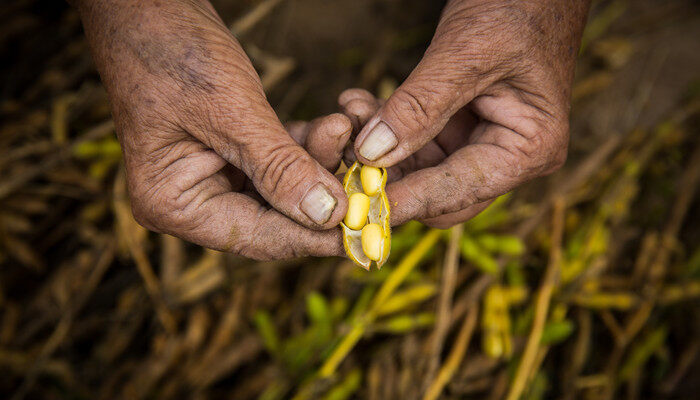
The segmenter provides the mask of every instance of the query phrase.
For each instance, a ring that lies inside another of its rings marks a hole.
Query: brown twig
[[[268,15],[278,5],[283,1],[281,0],[264,0],[255,6],[255,7],[242,17],[233,22],[230,26],[230,30],[234,35],[239,36],[243,35],[248,32]]]
[[[110,135],[114,130],[114,126],[111,120],[102,123],[92,128],[75,140],[69,145],[64,147],[51,156],[46,158],[39,164],[33,166],[19,174],[11,177],[3,182],[0,182],[0,200],[5,198],[32,180],[54,169],[57,165],[66,160],[72,155],[72,150],[78,145],[86,141],[94,140]]]
[[[459,224],[451,229],[450,239],[445,257],[443,273],[441,279],[441,283],[440,296],[438,302],[436,322],[434,330],[430,339],[430,349],[427,369],[425,373],[423,387],[428,388],[438,368],[445,339],[449,330],[451,320],[452,304],[452,299],[454,292],[459,261],[459,247],[463,232],[463,224]]]
[[[445,386],[451,379],[463,359],[467,349],[476,324],[478,313],[478,308],[476,304],[472,304],[464,319],[462,326],[446,361],[440,369],[437,376],[428,389],[423,398],[425,400],[434,400],[438,398]]]
[[[43,365],[66,339],[69,333],[74,319],[93,293],[115,257],[115,245],[112,241],[108,241],[105,245],[95,266],[91,271],[89,276],[79,296],[67,307],[53,331],[42,347],[39,354],[34,361],[32,366],[28,369],[23,381],[19,388],[12,396],[12,400],[21,400],[27,395],[36,381],[38,374],[42,369]]]
[[[126,242],[128,249],[131,254],[138,271],[142,278],[147,292],[153,303],[156,314],[166,332],[174,333],[176,329],[176,323],[174,317],[167,307],[162,296],[162,291],[159,280],[154,272],[147,254],[143,247],[130,231],[130,226],[141,228],[136,223],[133,218],[127,198],[125,177],[123,171],[119,173],[114,185],[114,200],[113,204],[117,218],[117,226],[123,232],[122,236]]]
[[[581,373],[588,357],[591,343],[592,319],[591,312],[587,310],[579,309],[576,313],[578,333],[572,348],[571,355],[571,362],[565,367],[565,371],[563,375],[563,393],[562,400],[569,400],[575,398],[576,394],[576,389],[574,383],[575,378]]]
[[[565,208],[565,201],[562,197],[554,199],[551,245],[548,265],[542,283],[535,300],[535,313],[531,331],[519,365],[516,372],[509,392],[506,398],[508,400],[517,400],[523,392],[527,384],[528,377],[533,375],[534,371],[533,366],[536,361],[540,346],[540,342],[547,317],[551,298],[561,266],[562,250],[562,243]]]

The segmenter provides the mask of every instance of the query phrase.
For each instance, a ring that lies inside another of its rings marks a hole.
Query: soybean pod
[[[347,171],[343,182],[344,188],[349,198],[348,210],[345,218],[341,225],[343,232],[343,242],[347,256],[358,265],[369,270],[373,261],[379,269],[388,260],[391,244],[390,211],[388,199],[385,192],[387,173],[385,169],[362,165],[356,162]]]

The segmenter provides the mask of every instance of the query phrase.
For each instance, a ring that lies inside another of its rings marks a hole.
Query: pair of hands
[[[452,0],[447,3],[432,42],[415,70],[383,105],[366,91],[351,88],[338,97],[342,112],[304,123],[292,123],[285,129],[266,100],[260,81],[246,54],[207,1],[121,0],[82,0],[77,3],[98,69],[110,98],[118,136],[122,146],[134,216],[143,226],[209,247],[258,259],[275,259],[309,255],[343,255],[340,230],[333,229],[344,217],[348,203],[340,181],[332,174],[343,158],[390,169],[387,191],[392,207],[392,226],[415,218],[431,226],[446,227],[465,221],[484,209],[493,198],[532,178],[553,171],[565,161],[568,136],[569,95],[578,44],[588,6],[588,1],[544,0],[525,2],[514,0]]]

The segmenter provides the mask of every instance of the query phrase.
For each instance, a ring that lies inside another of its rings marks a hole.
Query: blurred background
[[[382,271],[365,271],[340,258],[257,262],[204,249],[139,227],[131,216],[107,99],[91,60],[76,12],[60,1],[4,0],[0,6],[0,394],[7,399],[316,399],[529,399],[696,398],[700,387],[700,101],[700,5],[693,1],[594,0],[582,46],[573,97],[570,157],[564,169],[504,196],[477,218],[447,231],[431,230],[415,222],[396,229],[391,258]],[[271,103],[283,121],[312,118],[337,111],[336,98],[344,88],[361,86],[384,98],[409,74],[429,42],[444,2],[413,0],[222,0],[213,2],[258,68]]]

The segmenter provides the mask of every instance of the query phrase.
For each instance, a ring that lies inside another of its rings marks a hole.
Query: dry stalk
[[[478,311],[476,304],[472,304],[467,313],[454,344],[446,361],[440,369],[437,376],[428,389],[423,398],[425,400],[434,400],[438,398],[445,386],[452,378],[455,372],[463,360],[477,321]]]
[[[445,339],[449,331],[451,321],[452,305],[452,299],[455,288],[456,278],[459,261],[459,246],[464,230],[463,224],[459,224],[451,229],[450,239],[445,257],[443,273],[442,272],[440,295],[438,302],[437,314],[435,326],[434,330],[430,339],[430,350],[427,370],[424,379],[424,388],[428,388],[438,368]]]
[[[527,384],[528,377],[535,373],[533,366],[536,361],[540,346],[540,342],[547,317],[551,299],[561,266],[562,250],[562,243],[565,209],[565,200],[558,196],[553,203],[552,242],[550,251],[549,262],[540,288],[537,294],[535,304],[535,313],[531,331],[527,341],[526,346],[506,400],[515,400],[519,399]]]

